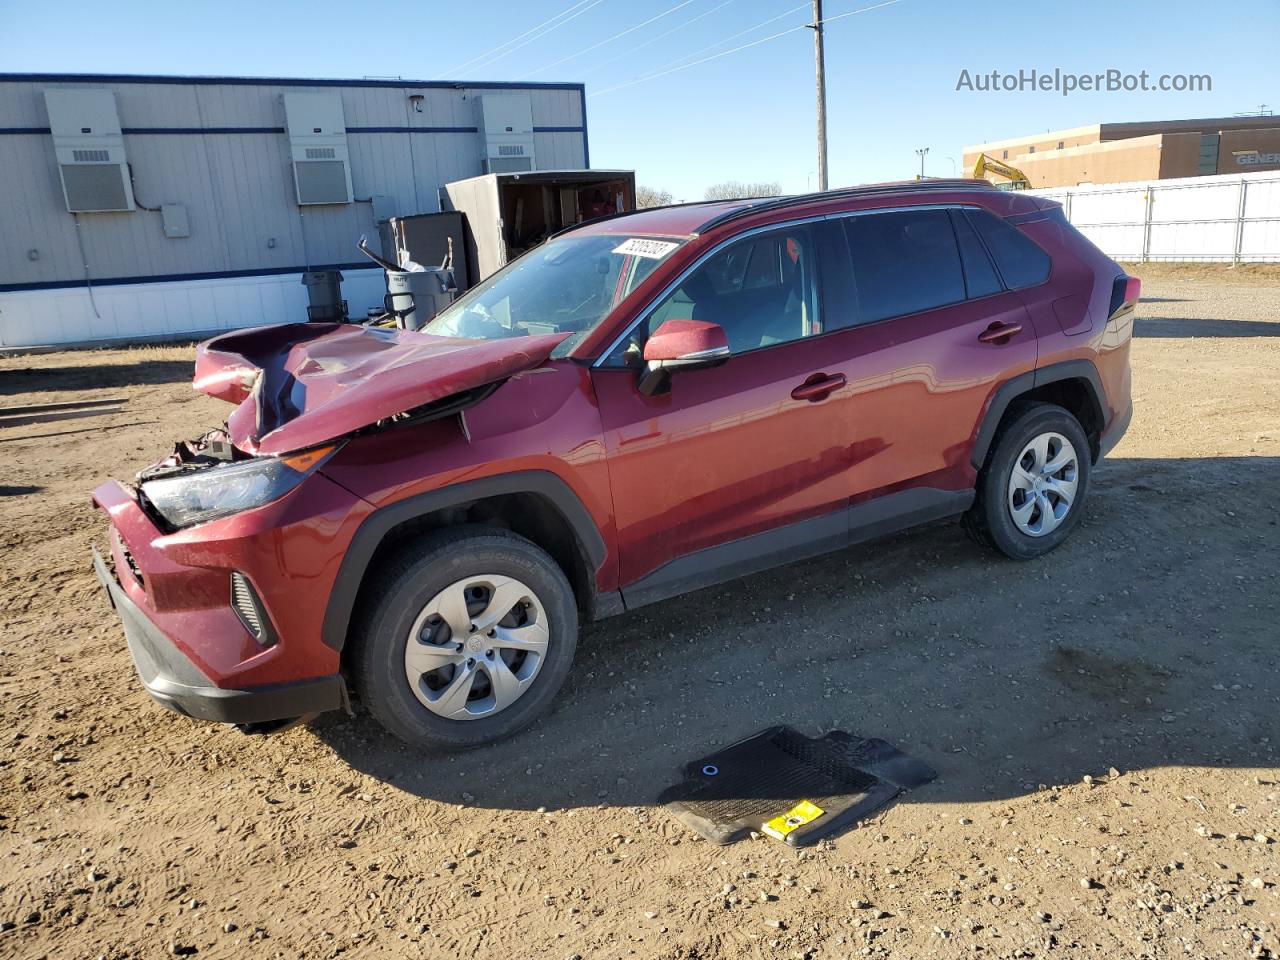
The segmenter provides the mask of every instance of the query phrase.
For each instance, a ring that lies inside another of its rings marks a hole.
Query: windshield
[[[685,241],[677,238],[630,238],[620,235],[568,236],[540,245],[482,282],[427,324],[421,332],[432,335],[487,340],[539,334],[570,333],[570,338],[556,348],[556,355],[564,355]]]

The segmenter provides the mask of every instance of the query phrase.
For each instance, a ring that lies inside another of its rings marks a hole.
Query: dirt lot
[[[86,495],[101,476],[128,477],[169,443],[222,420],[228,408],[191,392],[189,347],[66,353],[0,360],[0,405],[116,395],[130,398],[124,414],[0,431],[0,539],[3,546],[0,663],[0,957],[334,957],[651,958],[929,956],[1269,957],[1280,953],[1280,578],[1280,286],[1271,272],[1151,270],[1133,351],[1137,416],[1126,439],[1098,472],[1085,526],[1051,558],[1016,566],[973,547],[954,525],[922,530],[681,599],[590,627],[556,713],[513,742],[452,759],[425,759],[401,748],[365,719],[330,718],[267,740],[194,723],[158,709],[139,690],[122,638],[86,562],[89,542],[104,530]],[[885,737],[938,768],[938,781],[902,798],[872,822],[805,853],[763,838],[720,849],[696,839],[651,801],[682,761],[776,722]]]

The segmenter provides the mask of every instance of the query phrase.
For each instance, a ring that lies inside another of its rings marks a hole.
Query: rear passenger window
[[[1020,289],[1040,284],[1048,280],[1051,264],[1048,254],[1016,228],[990,213],[982,210],[967,210],[965,214],[976,229],[994,258],[1005,285],[1011,289]]]
[[[916,313],[962,301],[966,298],[962,267],[954,233],[946,210],[918,210],[853,216],[845,221],[853,267],[861,323],[870,323],[892,317]]]
[[[963,267],[968,298],[973,299],[991,295],[1003,289],[1000,280],[982,243],[962,211],[956,210],[952,212],[952,221],[955,229]]]

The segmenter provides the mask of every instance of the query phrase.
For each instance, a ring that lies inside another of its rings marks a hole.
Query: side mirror
[[[726,335],[722,327],[716,324],[685,319],[673,319],[666,322],[650,336],[644,348],[643,359],[650,368],[660,368],[665,370],[688,369],[717,365],[729,358],[730,352]]]
[[[717,366],[730,358],[730,351],[726,335],[722,327],[717,324],[677,318],[666,321],[648,338],[643,353],[645,365],[638,387],[641,393],[648,396],[662,391],[667,387],[670,372]]]

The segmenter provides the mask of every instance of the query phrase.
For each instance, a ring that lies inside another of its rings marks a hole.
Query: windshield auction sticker
[[[636,238],[631,238],[612,250],[612,253],[654,259],[662,259],[678,247],[678,243],[656,240]]]

